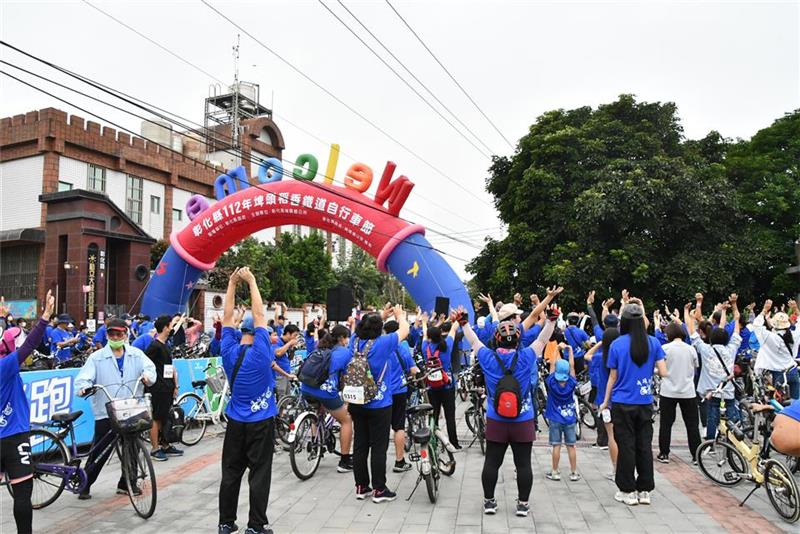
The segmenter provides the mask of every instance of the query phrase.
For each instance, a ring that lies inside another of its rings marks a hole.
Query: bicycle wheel
[[[546,395],[542,389],[540,385],[536,390],[538,409],[541,416],[546,426],[549,428],[549,423],[548,419],[544,415],[547,404],[547,399]]]
[[[300,480],[308,480],[314,475],[320,463],[323,452],[317,422],[317,416],[312,413],[305,413],[300,419],[294,431],[295,432],[294,441],[290,445],[290,461],[293,472]]]
[[[465,387],[459,387],[458,393],[460,398],[462,402],[467,400],[468,394],[468,393]]]
[[[41,509],[53,503],[60,496],[66,485],[66,479],[51,469],[63,468],[69,462],[69,452],[64,443],[51,431],[44,429],[32,429],[29,434],[29,442],[31,446],[31,463],[33,471],[33,486],[31,500],[33,509]],[[13,493],[13,486],[8,484],[9,492]]]
[[[406,423],[404,435],[404,452],[410,452],[413,446],[413,442],[412,437],[414,430],[414,422],[412,417],[408,416],[406,418]]]
[[[451,476],[455,473],[456,463],[454,456],[445,446],[442,442],[437,440],[437,462],[439,470],[441,473],[447,476]]]
[[[177,403],[184,411],[185,426],[181,438],[181,443],[188,446],[192,446],[198,443],[203,437],[206,431],[210,415],[202,399],[199,395],[190,392],[182,395],[178,398]]]
[[[145,519],[151,517],[155,511],[157,499],[157,491],[155,474],[150,455],[148,449],[143,442],[134,436],[123,436],[118,445],[123,475],[131,503],[137,515]]]
[[[594,411],[590,405],[585,400],[581,399],[579,400],[580,412],[580,420],[583,425],[590,429],[595,430],[597,426],[597,418]]]
[[[426,484],[426,487],[430,502],[434,504],[436,503],[438,492],[438,482],[434,476],[433,472],[423,476]]]
[[[765,464],[764,471],[764,485],[771,503],[780,516],[786,521],[790,523],[796,522],[800,516],[800,496],[798,490],[797,484],[789,470],[780,462],[774,459],[768,459]]]
[[[733,446],[726,442],[720,442],[713,440],[709,440],[702,443],[696,452],[696,459],[701,472],[711,480],[722,486],[734,486],[744,480],[744,473],[740,468],[747,465],[743,455]]]
[[[301,412],[300,404],[297,397],[290,395],[286,395],[278,402],[277,409],[277,416],[275,420],[275,433],[278,440],[285,445],[290,446],[288,439],[291,427]]]
[[[476,434],[476,429],[474,425],[474,415],[476,410],[474,404],[465,410],[465,421],[469,430],[472,434]]]

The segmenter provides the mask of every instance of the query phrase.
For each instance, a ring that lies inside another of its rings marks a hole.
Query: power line
[[[30,83],[4,71],[0,70],[0,73],[14,80],[79,110],[132,135],[137,136],[164,149],[179,155],[183,157],[182,153],[176,151],[170,147],[158,143],[106,118],[66,100]],[[364,202],[347,197],[335,190],[326,188],[312,181],[308,181],[307,183],[319,189],[364,206],[375,208]],[[465,263],[469,261],[431,246],[427,246],[411,242],[407,242],[412,245],[437,251],[441,254],[446,255]],[[250,183],[250,186],[257,188],[263,191],[270,192],[259,183]],[[386,234],[377,230],[372,230],[376,233],[390,239],[398,239],[391,235]],[[219,172],[215,167],[202,161],[197,161],[202,165],[215,171]],[[283,175],[287,175],[284,171]]]
[[[439,65],[456,85],[494,129],[504,140],[512,150],[514,146],[480,107],[464,88],[456,79],[432,51],[425,43],[417,33],[391,3],[389,0],[385,0],[388,5],[431,56]]]
[[[343,20],[328,6],[322,0],[318,0],[319,4],[323,6],[329,13],[355,37],[402,82],[455,131],[487,159],[491,156],[483,151],[460,130],[436,108],[415,88],[403,77]],[[445,106],[445,108],[470,133],[491,153],[493,151],[484,143]],[[355,19],[366,29],[366,27],[340,1],[340,3],[348,12]],[[377,41],[378,39],[368,29],[367,30]],[[393,56],[397,60],[395,56],[389,52]]]
[[[457,187],[485,205],[493,207],[485,200],[433,165],[419,155],[351,106],[293,64],[284,58],[226,15],[213,6],[206,0],[199,0],[206,6],[273,55],[286,65],[321,90],[338,103],[343,106],[396,144]]]

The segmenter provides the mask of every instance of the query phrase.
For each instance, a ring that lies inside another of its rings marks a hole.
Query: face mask
[[[109,339],[108,341],[108,345],[113,349],[119,349],[125,346],[125,339],[117,340],[113,340]]]

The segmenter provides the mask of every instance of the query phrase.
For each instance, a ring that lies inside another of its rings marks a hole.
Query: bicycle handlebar
[[[115,386],[119,386],[124,387],[130,391],[131,391],[131,397],[136,397],[136,393],[140,384],[144,387],[144,385],[141,381],[141,376],[135,381],[135,385],[132,391],[127,384],[131,382],[125,383],[110,384],[107,386],[100,384],[95,384],[85,389],[83,397],[88,398],[96,394],[98,390],[102,390],[108,399],[115,400],[118,398],[109,393],[108,387]]]

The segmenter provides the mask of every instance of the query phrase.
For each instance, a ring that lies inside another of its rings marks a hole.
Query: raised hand
[[[695,298],[696,302],[701,303],[703,302],[703,298],[704,298],[702,293],[699,292],[695,294]]]
[[[771,308],[773,304],[773,302],[771,299],[767,299],[764,303],[763,310],[764,313],[768,312]]]
[[[485,295],[481,293],[480,293],[478,297],[478,299],[487,304],[490,306],[492,305],[492,298],[490,294]]]
[[[728,299],[728,302],[733,305],[734,304],[738,301],[738,295],[735,293],[731,293]]]
[[[537,294],[531,294],[529,297],[531,302],[534,307],[538,305],[540,302],[540,300]]]
[[[623,304],[627,304],[627,303],[629,299],[629,293],[627,289],[623,289],[621,292],[621,299],[623,303]]]
[[[44,311],[42,315],[45,320],[49,320],[54,310],[55,306],[55,299],[52,294],[52,290],[48,290],[45,299],[45,304]]]
[[[551,298],[551,299],[554,298],[562,292],[563,292],[564,288],[560,286],[556,287],[556,286],[551,287],[553,288],[548,288],[547,291],[547,296]]]
[[[246,283],[250,283],[255,282],[255,277],[248,267],[244,267],[239,270],[239,278]]]
[[[594,303],[595,297],[595,291],[593,290],[591,291],[590,291],[587,297],[586,303],[590,306]]]

